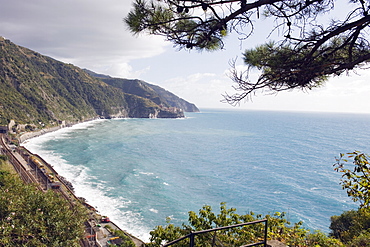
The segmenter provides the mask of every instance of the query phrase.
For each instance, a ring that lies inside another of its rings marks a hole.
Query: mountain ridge
[[[110,85],[118,88],[122,89],[123,92],[132,94],[147,98],[159,105],[161,105],[164,107],[174,107],[182,109],[186,112],[199,112],[199,109],[193,104],[192,104],[159,86],[151,84],[142,80],[138,79],[129,79],[112,77],[108,75],[100,74],[94,72],[87,69],[83,70],[92,76],[100,79]]]
[[[156,103],[145,95],[154,95],[154,90],[149,87],[147,94],[138,95],[133,92],[126,92],[120,87],[115,87],[103,81],[113,77],[99,78],[91,75],[84,70],[71,64],[64,63],[24,47],[19,46],[0,36],[0,125],[8,124],[12,119],[18,124],[25,124],[39,128],[45,126],[55,126],[62,122],[74,123],[96,118],[132,117],[137,118],[171,118],[184,117],[183,109],[166,103],[165,97],[157,93],[156,97],[162,98],[163,105]],[[146,92],[143,87],[138,91]],[[112,78],[119,81],[125,79]]]

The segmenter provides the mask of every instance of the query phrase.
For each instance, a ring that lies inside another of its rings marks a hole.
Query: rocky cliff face
[[[121,88],[114,87],[91,75],[79,68],[70,64],[66,64],[23,47],[18,46],[0,36],[0,125],[8,124],[11,118],[20,124],[55,125],[63,121],[70,122],[76,122],[99,117],[107,118],[118,117],[134,117],[143,118],[167,116],[178,117],[185,117],[181,110],[175,114],[171,111],[157,104],[149,98],[124,92]]]

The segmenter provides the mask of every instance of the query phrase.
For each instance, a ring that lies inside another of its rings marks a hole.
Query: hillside
[[[100,79],[90,75],[83,70],[71,64],[66,64],[23,47],[16,45],[0,36],[0,125],[5,125],[12,119],[19,124],[28,124],[34,126],[53,126],[63,121],[73,123],[99,117],[103,118],[126,117],[144,118],[155,117],[166,117],[171,118],[184,117],[183,110],[178,107],[172,108],[163,107],[148,97],[143,97],[146,93],[135,94],[133,91],[125,92],[122,88],[109,85]],[[153,90],[148,89],[151,95]]]
[[[121,89],[123,92],[143,97],[149,99],[154,102],[158,105],[162,105],[164,107],[173,107],[177,108],[182,109],[186,112],[199,112],[199,110],[194,104],[190,103],[170,92],[158,86],[150,84],[144,81],[137,79],[132,79],[114,78],[107,75],[98,74],[91,71],[85,69],[85,71],[92,76],[99,78],[103,81],[110,85]]]

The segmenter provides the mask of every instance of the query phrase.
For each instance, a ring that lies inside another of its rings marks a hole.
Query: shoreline
[[[19,134],[19,136],[17,138],[20,144],[32,138],[38,137],[48,133],[52,132],[65,128],[72,127],[76,125],[94,121],[102,119],[97,117],[98,118],[93,118],[83,121],[69,123],[63,124],[57,126],[44,128],[39,130],[26,132]]]
[[[26,132],[22,134],[17,138],[20,144],[20,145],[26,141],[33,138],[41,136],[45,134],[53,132],[59,130],[63,128],[65,128],[68,126],[62,127],[64,126],[55,126],[57,127],[52,127],[43,129],[41,130],[29,132]]]
[[[19,146],[23,146],[25,148],[22,144],[23,144],[28,140],[38,137],[40,137],[46,134],[50,133],[63,129],[72,127],[77,125],[106,119],[97,118],[95,119],[91,119],[86,121],[80,122],[73,124],[54,126],[56,127],[45,128],[37,131],[27,132],[20,134],[17,138],[19,142]],[[127,230],[123,230],[113,221],[108,222],[116,229],[117,229],[123,232],[127,235],[131,237],[131,238],[137,246],[145,246],[145,242],[140,239],[139,237],[133,235],[129,232]],[[29,152],[35,155],[36,153],[30,151],[26,148],[28,152]],[[98,212],[98,210],[94,207],[93,207],[96,212]],[[77,198],[77,196],[73,191],[73,193]],[[74,185],[71,182],[72,186]],[[40,156],[42,159],[44,158]],[[88,198],[86,198],[87,200],[88,202]],[[58,171],[55,172],[58,173]]]
[[[20,144],[32,138],[38,137],[45,134],[59,130],[65,128],[72,127],[76,125],[90,122],[98,120],[118,119],[123,119],[128,117],[117,117],[107,118],[95,117],[97,118],[93,118],[82,121],[66,123],[64,123],[60,125],[52,127],[47,127],[39,130],[33,131],[24,132],[16,136]],[[176,119],[179,119],[186,118],[186,116],[182,117]],[[172,118],[168,118],[166,119],[170,119]]]

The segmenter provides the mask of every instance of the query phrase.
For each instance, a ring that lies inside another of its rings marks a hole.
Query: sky
[[[258,94],[249,101],[243,101],[236,107],[221,102],[225,93],[231,94],[235,93],[231,79],[227,75],[230,68],[229,64],[232,59],[236,59],[238,66],[242,67],[241,55],[245,49],[252,48],[267,41],[268,32],[271,28],[271,23],[264,20],[257,24],[256,32],[251,38],[241,44],[233,34],[227,39],[225,49],[214,52],[180,51],[162,37],[145,35],[133,36],[129,31],[123,20],[131,8],[133,0],[29,0],[0,0],[0,35],[19,45],[64,62],[99,73],[121,78],[138,79],[160,86],[182,98],[197,105],[200,109],[215,108],[260,110],[295,111],[346,112],[370,113],[370,70],[362,70],[347,76],[336,77],[329,80],[324,87],[305,92],[301,91],[282,92],[275,95]]]

